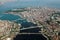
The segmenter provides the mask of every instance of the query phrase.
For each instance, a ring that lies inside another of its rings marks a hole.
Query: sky
[[[43,5],[44,3],[47,4],[51,5],[49,4],[55,5],[56,4],[60,4],[60,0],[4,0],[0,0],[0,5],[7,3],[13,2],[14,3],[15,1],[18,6],[17,2],[18,3],[19,1],[19,3],[22,2],[26,2],[30,1],[28,2],[33,1],[34,2],[35,1],[36,5],[39,1],[40,4],[42,2]]]
[[[13,1],[17,1],[15,0],[0,0],[0,2],[6,2]]]
[[[0,5],[7,3],[5,2],[10,2],[21,1],[36,1],[34,0],[0,0]]]
[[[60,1],[60,0],[0,0],[0,3],[10,2],[14,1],[12,2],[19,1],[50,1],[48,2],[56,1]]]
[[[18,0],[1,0],[0,1],[0,5],[5,3],[8,2],[12,2],[13,1],[13,2]]]

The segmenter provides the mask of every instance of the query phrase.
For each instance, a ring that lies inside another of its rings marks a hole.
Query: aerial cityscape
[[[60,6],[59,3],[60,5],[60,0],[0,0],[0,40],[60,40]]]

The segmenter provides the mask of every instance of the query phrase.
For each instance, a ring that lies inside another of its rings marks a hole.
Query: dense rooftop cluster
[[[8,13],[13,14],[23,17],[22,18],[29,20],[28,21],[38,25],[39,26],[43,25],[41,26],[43,26],[40,32],[41,32],[46,35],[50,37],[51,40],[57,40],[53,38],[57,36],[55,35],[59,35],[57,34],[60,33],[60,10],[56,9],[48,8],[32,8],[28,7],[30,8],[25,8],[26,11],[20,12],[22,11],[18,12],[15,12],[11,11],[7,13],[10,14]],[[17,8],[16,10],[18,10]]]
[[[0,20],[0,40],[7,40],[7,38],[12,38],[13,40],[13,36],[14,38],[16,34],[17,35],[19,33],[21,25],[17,24],[17,23],[5,20]]]
[[[42,7],[38,8],[33,8],[27,7],[29,8],[25,8],[18,10],[20,9],[14,9],[12,12],[12,10],[7,12],[7,13],[14,14],[21,16],[23,18],[27,19],[29,21],[34,22],[34,20],[38,20],[42,22],[48,19],[49,19],[50,15],[55,12],[59,12],[60,10],[56,9],[48,8],[40,8]],[[21,12],[16,12],[16,10],[20,11]],[[25,11],[24,12],[24,10],[25,10]]]

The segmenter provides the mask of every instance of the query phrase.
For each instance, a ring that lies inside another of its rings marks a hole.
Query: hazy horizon
[[[26,7],[32,7],[30,6],[35,7],[35,6],[46,7],[56,8],[60,9],[60,0],[0,0],[0,12],[4,10],[4,11],[8,9],[16,8],[20,8],[23,7],[21,8]]]

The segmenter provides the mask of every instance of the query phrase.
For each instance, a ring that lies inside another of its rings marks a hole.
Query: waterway
[[[24,19],[22,20],[18,20],[16,19],[22,19],[20,16],[11,14],[6,14],[2,13],[1,15],[0,13],[0,20],[7,20],[17,22],[15,23],[19,23],[23,26],[20,28],[24,28],[32,26],[36,26],[38,25],[31,23],[33,22],[28,22],[28,21]],[[34,35],[34,34],[29,35],[27,34],[25,35],[18,35],[13,39],[16,40],[33,40],[31,39],[36,40],[42,39],[40,40],[45,40],[47,39],[40,34],[35,35],[37,34]],[[21,29],[20,33],[28,32],[29,33],[38,33],[40,30],[40,28],[32,28],[34,29],[22,30]],[[17,20],[17,21],[13,21],[15,20]]]

